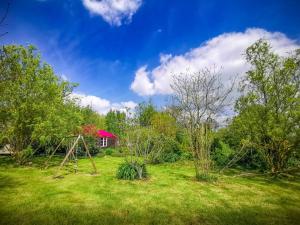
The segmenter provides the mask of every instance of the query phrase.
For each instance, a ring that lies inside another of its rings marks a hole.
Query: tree
[[[175,138],[177,130],[176,122],[175,118],[171,117],[168,113],[164,112],[158,112],[154,114],[151,119],[151,125],[154,130],[158,133],[169,137]]]
[[[18,156],[25,148],[33,146],[36,143],[43,144],[56,137],[59,138],[73,131],[80,123],[80,115],[74,112],[77,107],[67,98],[72,91],[74,84],[60,80],[54,73],[51,67],[47,64],[41,62],[40,56],[36,53],[36,49],[32,46],[27,47],[11,45],[9,46],[3,46],[0,51],[0,131],[0,142],[9,143],[12,151]]]
[[[208,69],[204,69],[192,74],[181,74],[174,77],[171,87],[174,93],[173,96],[173,104],[172,108],[174,109],[177,119],[187,131],[189,133],[191,150],[193,154],[194,163],[197,179],[207,178],[211,166],[210,153],[210,149],[212,141],[212,132],[213,126],[212,122],[222,111],[226,104],[226,100],[233,87],[225,88],[220,79],[220,74],[215,71],[212,71]]]
[[[139,103],[136,109],[136,112],[140,125],[146,127],[146,126],[150,126],[151,124],[152,117],[155,115],[156,111],[155,107],[154,106],[150,100],[148,103],[142,102],[144,103]]]
[[[279,173],[285,168],[292,151],[299,149],[300,106],[300,54],[299,50],[294,54],[287,57],[281,57],[273,52],[269,43],[263,40],[259,40],[246,50],[246,59],[253,66],[246,74],[246,78],[242,83],[242,88],[243,94],[238,100],[236,104],[236,110],[239,114],[233,121],[243,134],[250,146],[258,150],[272,173]]]
[[[124,135],[126,123],[126,113],[116,110],[110,110],[107,114],[105,118],[105,124],[108,131],[113,133],[117,135],[121,139]]]
[[[105,117],[96,112],[89,106],[85,107],[80,108],[80,113],[81,113],[83,117],[83,122],[82,120],[83,125],[91,125],[91,124],[95,126],[97,130],[98,129],[106,129],[106,122]]]

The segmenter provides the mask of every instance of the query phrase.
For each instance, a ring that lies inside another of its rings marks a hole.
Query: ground
[[[116,179],[115,174],[118,166],[125,158],[107,156],[100,158],[95,158],[96,164],[100,172],[97,176],[88,174],[92,169],[88,159],[79,159],[79,170],[77,174],[70,173],[59,179],[55,179],[51,176],[57,167],[53,166],[46,170],[40,168],[46,158],[38,158],[34,160],[31,166],[21,167],[12,163],[8,156],[0,157],[0,224],[10,225],[29,224],[111,224],[225,224],[229,225],[240,224],[246,224],[250,225],[259,224],[300,224],[300,175],[296,174],[293,179],[286,180],[274,180],[268,177],[260,175],[250,176],[237,176],[241,171],[232,170],[219,177],[215,183],[198,182],[194,180],[194,171],[191,162],[186,161],[170,164],[152,165],[148,167],[150,178],[142,181],[125,181]],[[56,158],[52,163],[58,165],[60,160]]]

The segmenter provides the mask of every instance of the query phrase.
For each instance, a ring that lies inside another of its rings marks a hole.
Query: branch
[[[0,21],[0,25],[4,22],[7,17],[10,5],[10,2],[8,2],[5,12],[3,16]]]

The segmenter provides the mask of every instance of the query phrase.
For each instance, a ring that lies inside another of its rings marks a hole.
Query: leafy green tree
[[[96,112],[89,106],[85,107],[82,107],[80,110],[81,113],[83,117],[83,122],[82,120],[83,125],[86,125],[91,124],[95,125],[97,129],[106,129],[106,124],[105,117]]]
[[[157,133],[170,137],[175,138],[176,136],[177,129],[176,120],[167,113],[165,112],[158,112],[154,114],[151,119],[151,124],[153,128]]]
[[[26,47],[20,46],[10,45],[1,47],[0,54],[0,129],[0,142],[9,143],[16,156],[25,148],[29,148],[35,143],[45,143],[54,137],[60,137],[72,131],[78,124],[81,118],[79,114],[74,113],[74,108],[78,108],[72,102],[68,101],[68,97],[75,85],[59,79],[48,64],[41,62],[40,55],[36,53],[35,47],[31,46]]]
[[[299,151],[300,107],[300,100],[299,96],[300,92],[300,53],[299,51],[294,54],[287,57],[281,57],[273,52],[270,45],[265,40],[259,40],[247,49],[246,54],[246,59],[253,66],[246,74],[246,78],[242,84],[242,90],[244,93],[238,100],[236,104],[236,110],[239,114],[233,121],[233,122],[249,145],[259,151],[271,172],[276,173],[281,172],[286,166],[292,151]]]
[[[139,122],[140,126],[146,127],[151,125],[151,122],[152,118],[156,113],[157,112],[152,102],[150,100],[148,103],[142,102],[144,103],[139,103],[136,109],[136,115]]]
[[[107,131],[111,132],[115,134],[120,138],[122,138],[124,135],[126,123],[126,114],[123,112],[116,110],[110,110],[107,114],[105,118],[105,123],[107,130]]]

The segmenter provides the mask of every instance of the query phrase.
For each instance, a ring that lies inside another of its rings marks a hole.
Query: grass
[[[23,167],[17,166],[6,157],[0,157],[0,224],[25,224],[111,224],[226,224],[230,225],[239,224],[278,224],[282,225],[289,224],[300,224],[300,175],[296,174],[294,180],[274,180],[260,175],[243,177],[235,176],[238,171],[231,170],[226,174],[218,177],[217,182],[197,182],[194,178],[194,171],[191,162],[176,162],[178,163],[147,166],[151,178],[140,181],[126,181],[116,179],[115,175],[118,165],[125,159],[107,156],[95,159],[100,174],[93,176],[88,173],[93,169],[87,159],[79,159],[79,171],[76,175],[72,173],[65,175],[63,179],[53,179],[52,175],[57,167],[53,165],[46,170],[40,169],[45,158],[36,158],[31,166]],[[62,158],[57,158],[53,161],[58,165]]]

